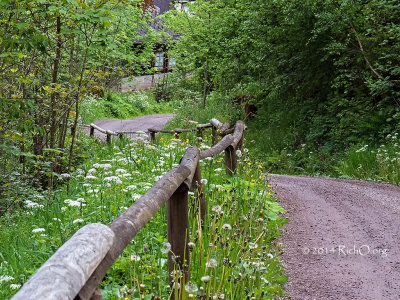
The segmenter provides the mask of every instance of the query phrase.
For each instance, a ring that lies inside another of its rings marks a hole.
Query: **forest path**
[[[288,299],[394,299],[400,299],[400,252],[399,248],[400,228],[400,187],[371,182],[300,176],[273,175],[269,178],[272,187],[281,204],[287,211],[285,215],[289,221],[283,230],[282,241],[286,248],[283,251],[283,261],[286,273],[289,277],[287,288],[289,295]]]
[[[116,132],[127,132],[142,131],[147,132],[149,128],[158,129],[158,130],[163,129],[167,122],[175,117],[175,114],[154,114],[150,115],[146,115],[130,119],[99,119],[92,123],[104,129],[109,130]],[[99,137],[105,141],[107,135],[95,130],[95,135]],[[136,136],[135,133],[127,136],[132,137]]]

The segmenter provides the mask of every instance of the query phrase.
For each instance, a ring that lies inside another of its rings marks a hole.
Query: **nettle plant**
[[[207,212],[203,223],[199,215],[199,197],[193,193],[189,193],[189,238],[187,242],[190,258],[190,263],[168,275],[168,255],[174,256],[167,241],[166,208],[162,208],[135,237],[107,274],[101,286],[104,299],[167,299],[173,294],[174,298],[229,299],[267,299],[282,294],[282,285],[287,279],[283,275],[278,257],[281,245],[275,241],[279,234],[279,227],[286,221],[277,215],[284,210],[271,198],[271,192],[263,177],[261,165],[250,160],[246,149],[236,152],[239,157],[237,175],[226,176],[222,155],[200,161],[207,204]],[[145,140],[119,140],[110,145],[95,143],[93,147],[93,156],[76,169],[68,179],[70,183],[69,194],[64,187],[45,197],[25,200],[23,209],[6,216],[0,220],[2,228],[0,239],[2,243],[0,250],[1,262],[0,296],[4,297],[14,294],[35,270],[49,258],[55,250],[83,225],[96,222],[107,224],[123,212],[179,161],[189,144],[195,145],[204,151],[210,138],[206,136],[204,141],[185,133],[180,140],[158,137],[156,142],[151,144]],[[190,270],[190,278],[182,280],[182,275]]]

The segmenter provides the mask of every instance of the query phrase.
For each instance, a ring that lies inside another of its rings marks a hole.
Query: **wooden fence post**
[[[155,136],[156,132],[152,130],[149,129],[150,137],[150,141],[154,142],[155,140]]]
[[[206,214],[207,208],[207,203],[206,201],[202,183],[201,181],[202,179],[201,173],[200,166],[198,163],[193,177],[192,186],[195,190],[195,195],[199,200],[199,210],[202,223],[203,225],[204,223],[204,219]]]
[[[102,295],[101,291],[99,287],[97,287],[91,297],[90,300],[102,300]]]
[[[212,129],[212,144],[215,145],[217,141],[217,130],[215,126],[213,124]]]
[[[237,159],[236,152],[234,147],[230,145],[225,150],[225,159],[226,173],[227,175],[231,175],[235,173],[236,171],[237,163]]]
[[[203,138],[203,128],[199,127],[197,129],[197,137]]]
[[[94,136],[94,130],[95,128],[91,126],[90,127],[90,135],[91,137]]]
[[[189,241],[188,229],[189,225],[188,218],[188,187],[184,182],[175,192],[167,202],[167,222],[168,240],[171,245],[171,250],[168,255],[168,265],[170,282],[174,279],[174,270],[179,271],[182,276],[185,276],[185,282],[189,282],[189,253],[187,245]],[[181,277],[178,283],[183,279]]]

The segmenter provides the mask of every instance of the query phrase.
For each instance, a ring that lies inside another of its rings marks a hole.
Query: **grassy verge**
[[[173,112],[174,102],[163,102],[157,103],[154,96],[154,91],[148,91],[123,93],[108,91],[103,98],[95,96],[88,96],[82,100],[81,111],[82,123],[89,124],[98,119],[103,118],[107,118],[126,119],[148,114],[163,113]]]
[[[193,144],[205,149],[209,143],[209,136],[201,144],[192,134],[182,135],[182,142],[176,141],[171,143],[166,137],[160,137],[157,143],[151,145],[145,142],[122,140],[110,145],[102,144],[82,137],[82,142],[92,149],[80,167],[76,168],[69,179],[71,186],[69,194],[63,184],[56,192],[32,195],[21,201],[20,209],[10,211],[0,219],[0,259],[0,298],[9,298],[50,255],[77,230],[85,224],[94,222],[109,223],[149,189],[164,173],[177,163],[189,144]],[[223,156],[201,162],[208,208],[205,227],[199,226],[198,213],[198,198],[190,194],[190,217],[191,265],[191,279],[181,290],[185,298],[207,295],[221,299],[272,298],[282,293],[281,286],[285,281],[278,258],[280,247],[276,244],[279,228],[285,221],[277,216],[283,209],[271,199],[271,192],[261,176],[261,167],[250,159],[246,150],[240,160],[237,176],[224,176]],[[175,285],[168,281],[167,255],[169,251],[166,234],[166,213],[164,207],[134,239],[108,273],[102,286],[104,299],[154,299],[157,295],[167,299]],[[60,175],[60,181],[67,180],[68,175]]]

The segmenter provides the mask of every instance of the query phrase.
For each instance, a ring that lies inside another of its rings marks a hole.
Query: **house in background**
[[[142,65],[142,70],[139,74],[134,71],[131,75],[136,76],[134,81],[125,81],[120,88],[124,91],[141,90],[154,88],[160,80],[169,77],[167,73],[172,71],[175,66],[175,59],[167,53],[171,46],[171,40],[161,39],[153,46],[154,55],[153,59],[146,65]],[[187,11],[187,3],[188,3],[193,1],[184,1],[180,0],[176,1],[164,0],[144,0],[142,4],[143,15],[150,14],[151,18],[148,24],[153,29],[158,32],[164,30],[163,20],[157,19],[157,17],[172,9],[175,9],[179,11]],[[143,51],[146,44],[145,37],[147,33],[145,29],[144,29],[138,33],[143,38],[140,38],[135,42],[133,46],[136,51]],[[172,36],[172,40],[177,40],[180,35],[170,32],[168,33]],[[148,74],[149,68],[152,68],[151,75],[137,76],[138,75]],[[152,71],[156,69],[155,73]]]
[[[175,65],[175,61],[172,57],[168,55],[168,50],[171,45],[165,40],[160,40],[155,44],[154,51],[154,58],[151,63],[151,67],[156,69],[158,73],[165,73],[173,70]],[[150,13],[152,18],[149,24],[155,31],[160,31],[164,29],[163,22],[159,19],[157,17],[174,8],[170,0],[145,0],[143,5],[143,9],[144,13]],[[179,36],[170,33],[175,40]]]

